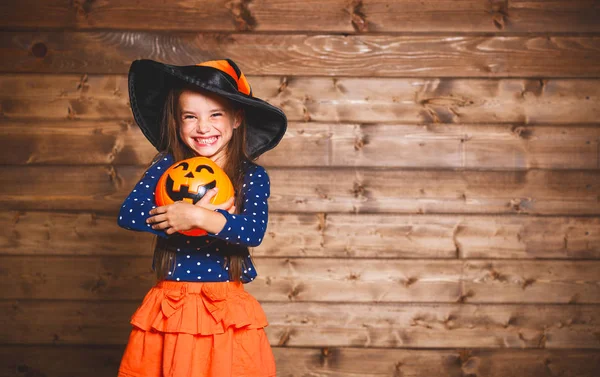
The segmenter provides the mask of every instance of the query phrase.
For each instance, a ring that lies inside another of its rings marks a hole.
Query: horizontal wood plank
[[[259,163],[266,166],[333,166],[494,169],[520,170],[537,168],[556,169],[599,169],[600,126],[546,125],[535,126],[511,125],[403,125],[374,125],[307,123],[290,123],[286,134],[278,147],[261,156]],[[155,149],[145,138],[137,126],[125,121],[9,121],[0,122],[0,136],[6,143],[6,150],[0,157],[0,164],[9,165],[36,164],[110,164],[148,165],[156,153]]]
[[[589,215],[600,214],[600,171],[531,170],[527,171],[462,171],[440,170],[387,170],[351,168],[345,169],[269,168],[271,183],[270,211],[281,212],[422,213],[475,213],[498,214]],[[0,170],[0,203],[10,210],[53,210],[98,211],[106,213],[116,213],[125,198],[143,174],[143,168],[130,166],[2,166]]]
[[[327,251],[327,255],[342,257],[422,258],[427,257],[452,258],[560,258],[570,259],[587,258],[597,258],[600,252],[600,218],[574,218],[514,216],[399,215],[355,215],[329,214],[325,216],[315,215],[315,226],[320,232],[319,245]],[[288,215],[278,215],[269,223],[268,234],[259,249],[267,256],[279,256],[290,232],[283,229],[296,227],[288,224]],[[297,236],[290,243],[301,246],[305,256],[323,256],[311,250],[315,247]],[[309,232],[301,228],[298,233],[309,236]],[[314,242],[315,235],[309,242]]]
[[[538,259],[542,258],[565,259],[600,259],[600,217],[535,217],[529,216],[383,215],[305,214],[274,214],[270,216],[266,235],[261,245],[252,250],[253,256],[263,257],[396,258],[489,258]],[[117,226],[115,216],[90,213],[24,212],[11,212],[0,213],[0,254],[6,255],[71,256],[75,255],[150,256],[152,234],[126,231]]]
[[[358,373],[362,377],[372,377],[391,376],[399,372],[401,376],[422,377],[455,377],[459,372],[490,377],[513,377],[519,375],[534,377],[548,377],[558,375],[565,377],[595,377],[600,367],[600,356],[596,350],[546,350],[528,349],[522,350],[500,349],[430,350],[351,348],[306,348],[272,347],[278,374],[287,377],[302,377],[318,374],[334,377],[355,377]],[[15,345],[11,346],[0,346],[0,359],[7,361],[0,364],[0,376],[26,377],[35,374],[47,377],[78,377],[91,374],[95,377],[113,377],[117,372],[123,352],[124,346],[34,346]]]
[[[493,305],[447,304],[392,305],[388,304],[263,303],[269,323],[266,330],[271,346],[305,347],[455,348],[460,347],[470,348],[563,349],[600,349],[599,329],[600,307],[596,305]],[[126,343],[130,329],[129,318],[140,302],[120,301],[97,302],[83,301],[10,301],[2,300],[0,307],[11,326],[0,327],[0,338],[4,345],[22,344],[89,345],[121,345]]]
[[[354,78],[284,77],[265,77],[249,76],[255,95],[283,109],[290,121],[347,122],[375,123],[379,122],[408,123],[473,123],[512,122],[520,124],[550,124],[597,123],[600,118],[600,86],[597,79],[552,79],[548,80],[520,79],[489,79]],[[129,127],[134,123],[128,103],[127,81],[125,75],[87,75],[1,74],[0,79],[0,112],[6,118],[38,118],[63,120],[84,119],[118,119],[130,122],[120,125]]]
[[[600,261],[571,261],[413,260],[340,259],[308,258],[254,258],[259,275],[248,288],[259,300],[268,301],[352,302],[462,302],[485,303],[600,303]],[[133,299],[142,295],[154,282],[150,257],[56,257],[2,256],[0,271],[7,277],[0,284],[0,290],[4,299],[78,299],[82,300]]]
[[[171,64],[182,65],[228,57],[239,63],[244,73],[255,75],[413,77],[600,77],[600,36],[517,36],[459,35],[453,34],[424,36],[296,34],[275,35],[244,33],[244,34],[122,31],[72,32],[26,32],[5,31],[0,33],[0,72],[56,73],[127,73],[132,60],[139,58],[150,58]]]
[[[147,233],[127,231],[117,226],[117,217],[91,213],[63,213],[41,212],[25,212],[13,211],[0,214],[0,253],[18,255],[43,255],[47,256],[70,255],[131,255],[151,257],[152,235]]]
[[[0,13],[8,15],[3,22],[4,27],[35,29],[39,28],[92,30],[97,29],[227,31],[260,31],[264,32],[293,31],[360,33],[377,32],[592,32],[600,32],[598,20],[600,12],[594,0],[525,1],[436,0],[432,1],[405,0],[401,1],[376,0],[349,2],[345,0],[307,0],[299,2],[291,2],[284,0],[254,0],[250,2],[230,2],[226,0],[204,0],[200,8],[193,0],[182,0],[175,3],[167,3],[157,0],[146,0],[143,7],[128,6],[111,2],[58,2],[54,0],[23,0],[18,3],[4,2],[0,4]]]

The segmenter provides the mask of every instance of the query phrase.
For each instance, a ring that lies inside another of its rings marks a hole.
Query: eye
[[[223,115],[222,113],[218,112],[219,113],[214,113],[210,116],[215,117],[219,117]]]
[[[184,119],[187,119],[196,118],[192,115],[186,115],[185,114]]]
[[[189,166],[190,165],[186,162],[183,162],[179,163],[176,167],[175,165],[174,169],[181,167],[182,167],[184,171],[188,170]]]
[[[200,165],[196,167],[196,172],[200,172],[204,169],[208,171],[212,174],[214,174],[214,172],[213,168],[207,165]]]

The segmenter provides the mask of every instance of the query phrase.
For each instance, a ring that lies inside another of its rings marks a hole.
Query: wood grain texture
[[[281,258],[254,258],[258,276],[247,289],[261,301],[354,302],[419,302],[526,303],[600,303],[600,261],[565,261],[435,260],[408,260]],[[3,299],[93,300],[132,299],[142,296],[154,283],[150,257],[53,257],[3,256],[0,270],[6,278],[0,284]]]
[[[178,32],[167,33],[132,31],[64,32],[5,32],[0,32],[0,72],[58,73],[127,73],[132,59],[148,58],[178,65],[189,65],[226,56],[237,62],[246,74],[261,75],[318,76],[421,77],[600,77],[600,36],[486,36],[446,34],[423,36],[296,34],[275,35],[271,34],[188,33]]]
[[[489,79],[355,78],[284,77],[265,77],[249,76],[255,95],[283,109],[290,121],[343,122],[372,124],[381,122],[406,123],[484,123],[551,124],[566,125],[576,123],[597,124],[600,117],[600,85],[598,79],[553,79],[547,80],[525,79]],[[0,78],[0,112],[5,118],[59,120],[119,119],[133,122],[129,106],[126,77],[122,75],[78,75],[2,74]]]
[[[55,256],[60,255],[109,255],[115,256],[126,255],[146,256],[151,257],[152,235],[147,233],[127,231],[117,226],[117,216],[99,215],[87,212],[63,213],[41,212],[24,212],[14,211],[0,214],[0,253],[4,254],[23,255]]]
[[[285,303],[263,303],[269,323],[266,330],[271,346],[304,347],[339,347],[374,348],[423,348],[450,348],[531,349],[600,349],[600,340],[597,335],[600,318],[600,307],[596,305],[476,305],[466,304],[409,304],[401,305],[379,304]],[[126,343],[130,329],[129,318],[140,302],[40,301],[10,301],[2,300],[0,308],[12,325],[0,327],[0,337],[4,345],[22,344],[89,345],[121,345]]]
[[[460,213],[574,215],[592,215],[600,213],[600,171],[533,170],[521,171],[389,170],[347,168],[349,169],[272,168],[268,172],[272,183],[269,203],[271,212],[412,213]],[[131,166],[1,166],[0,171],[0,203],[10,210],[68,210],[116,213],[125,198],[143,174],[143,169]]]
[[[566,259],[600,259],[600,217],[539,217],[511,215],[496,216],[418,215],[355,215],[333,214],[274,214],[270,216],[266,235],[261,245],[251,250],[254,257],[315,257],[338,258],[401,258],[422,259],[431,258]],[[115,256],[150,256],[152,234],[126,231],[116,226],[116,217],[83,212],[71,213],[41,212],[5,212],[0,215],[0,255],[72,256],[76,255]]]
[[[322,237],[321,243],[329,255],[329,250],[339,251],[332,256],[349,257],[370,257],[374,256],[386,258],[402,257],[413,258],[425,257],[462,258],[564,258],[568,259],[589,258],[596,258],[600,250],[600,234],[598,226],[600,221],[597,217],[589,218],[572,218],[513,216],[396,215],[354,215],[332,214],[326,216],[323,222],[319,221],[317,229],[321,229]],[[274,232],[275,236],[269,234],[259,249],[265,251],[276,250],[281,241],[277,236],[286,234],[283,230],[288,218],[273,216],[267,232]],[[296,240],[294,244],[304,245]],[[305,250],[311,250],[310,243]]]
[[[596,377],[596,373],[600,367],[600,356],[596,350],[548,350],[528,349],[522,350],[500,349],[481,350],[477,349],[439,350],[382,349],[358,348],[336,348],[332,347],[312,348],[273,347],[278,374],[287,377],[303,377],[315,375],[325,375],[329,377],[354,377],[358,374],[362,377],[400,376],[423,377],[454,377],[463,374],[479,375],[489,377],[511,377],[522,375],[533,377],[549,377],[559,375],[565,377]],[[25,377],[36,375],[48,377],[77,377],[90,374],[96,377],[113,377],[117,372],[125,346],[33,346],[12,346],[0,346],[0,359],[7,361],[0,364],[0,376]]]
[[[274,149],[261,156],[258,162],[265,166],[296,167],[325,166],[395,167],[418,168],[450,168],[522,170],[535,168],[556,169],[599,169],[600,126],[550,125],[533,126],[501,125],[441,125],[437,124],[417,125],[374,125],[307,123],[290,123],[282,142]],[[78,164],[137,164],[146,166],[156,153],[156,149],[147,141],[137,126],[125,121],[9,121],[0,122],[0,136],[7,144],[0,157],[0,164],[11,165],[34,164]]]
[[[270,223],[263,244],[252,250],[260,277],[244,287],[262,302],[270,324],[266,329],[281,376],[373,377],[377,376],[596,377],[600,372],[600,32],[600,3],[595,0],[399,0],[261,0],[145,1],[143,5],[118,1],[26,0],[0,3],[0,14],[6,15],[0,36],[0,136],[4,142],[0,157],[0,266],[0,313],[0,376],[114,376],[130,329],[129,318],[155,280],[151,268],[151,235],[118,229],[115,221],[118,208],[155,152],[132,121],[125,75],[132,59],[151,58],[180,65],[226,56],[236,60],[248,76],[256,95],[285,110],[291,123],[282,144],[258,161],[268,167],[273,184]]]
[[[298,31],[346,33],[393,32],[600,32],[600,27],[597,21],[600,16],[597,1],[587,0],[532,1],[527,0],[507,1],[451,0],[420,1],[414,0],[392,1],[386,0],[350,1],[344,0],[308,0],[297,2],[282,0],[229,1],[225,0],[203,0],[201,8],[193,0],[182,0],[175,3],[167,3],[157,0],[145,0],[143,8],[124,3],[83,1],[67,3],[55,0],[25,0],[17,3],[4,1],[0,6],[0,13],[11,15],[2,21],[5,27],[35,29],[39,28],[91,30],[95,29],[182,30],[209,31],[259,31],[263,32]]]

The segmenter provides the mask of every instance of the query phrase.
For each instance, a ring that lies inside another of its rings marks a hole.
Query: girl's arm
[[[150,211],[151,216],[148,220],[146,226],[150,226],[154,230],[159,230],[168,235],[193,228],[200,228],[206,230],[209,235],[236,244],[247,246],[257,246],[261,243],[265,233],[268,219],[268,209],[267,200],[270,194],[270,184],[268,176],[264,168],[252,164],[246,170],[244,182],[241,192],[244,208],[242,214],[231,214],[232,210],[233,199],[223,204],[217,205],[210,204],[210,198],[216,193],[209,191],[196,205],[180,202],[155,208]]]
[[[250,164],[246,171],[244,182],[242,189],[243,201],[243,210],[241,214],[231,214],[224,210],[220,209],[215,210],[225,218],[224,226],[220,230],[213,233],[209,232],[209,235],[233,243],[253,247],[258,246],[262,241],[266,231],[268,219],[268,207],[267,200],[270,195],[270,181],[267,173],[265,169],[258,165]]]
[[[150,216],[149,211],[156,207],[154,196],[157,183],[161,175],[170,167],[173,162],[171,155],[160,154],[146,171],[125,200],[120,209],[117,222],[119,226],[129,230],[150,232],[166,239],[167,235],[163,230],[156,229],[152,229],[151,225],[146,223],[146,219]]]

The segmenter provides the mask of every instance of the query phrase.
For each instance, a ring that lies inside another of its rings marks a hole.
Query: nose
[[[206,121],[199,120],[197,123],[197,131],[200,133],[205,133],[211,130],[210,129],[210,128]]]

